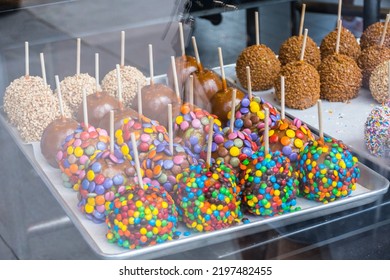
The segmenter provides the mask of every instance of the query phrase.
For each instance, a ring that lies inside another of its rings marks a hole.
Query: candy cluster
[[[299,207],[295,207],[296,203],[296,193],[299,182],[298,182],[296,173],[294,172],[289,159],[283,155],[280,151],[277,151],[266,154],[263,147],[251,156],[246,158],[241,162],[240,169],[241,169],[240,184],[242,187],[242,206],[250,213],[261,216],[272,216],[299,210]]]
[[[130,189],[105,206],[108,213],[106,221],[108,226],[107,239],[110,243],[116,243],[121,247],[129,249],[136,249],[165,242],[173,239],[176,230],[178,219],[176,207],[172,198],[163,188],[147,184],[142,187],[135,185],[130,187]]]
[[[190,168],[177,176],[177,180],[179,184],[176,200],[179,212],[179,216],[188,227],[200,232],[205,231],[212,231],[228,227],[239,222],[242,215],[240,208],[240,189],[236,182],[236,177],[231,166],[220,161],[218,161],[209,167],[203,161],[196,165],[191,165]]]
[[[204,146],[206,142],[206,136],[209,131],[210,118],[213,117],[214,121],[213,131],[216,132],[221,131],[221,123],[217,117],[202,109],[194,106],[192,106],[187,103],[182,105],[180,111],[180,115],[176,117],[175,124],[175,135],[182,145],[189,148],[196,158],[199,159],[201,151]]]
[[[71,135],[67,136],[61,150],[57,154],[57,160],[61,171],[64,186],[68,188],[72,188],[77,192],[79,189],[81,180],[85,177],[86,172],[85,170],[94,159],[98,153],[107,149],[109,140],[108,132],[103,129],[97,128],[90,126],[86,129],[84,129],[84,124],[81,124]]]
[[[313,141],[309,141],[308,145],[301,151],[299,160],[300,194],[308,199],[317,201],[327,203],[346,196],[350,195],[352,191],[356,189],[356,183],[360,175],[360,170],[358,167],[358,160],[341,141],[325,137],[324,140]]]
[[[255,96],[251,99],[247,96],[242,100],[238,106],[236,106],[234,127],[236,131],[237,130],[244,132],[250,136],[252,141],[253,141],[259,146],[261,145],[260,136],[262,135],[265,125],[265,108],[269,108],[270,112],[270,118],[269,123],[271,127],[275,125],[278,120],[280,119],[280,115],[276,108],[259,97]],[[229,120],[226,126],[230,126],[231,113],[229,111],[228,118]]]

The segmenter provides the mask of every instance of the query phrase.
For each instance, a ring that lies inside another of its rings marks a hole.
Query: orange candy
[[[290,144],[290,138],[286,137],[288,136],[283,136],[280,141],[282,142],[280,143],[284,146],[286,146]]]

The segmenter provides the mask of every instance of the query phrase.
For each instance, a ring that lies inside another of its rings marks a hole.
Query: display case
[[[343,140],[352,150],[353,154],[359,158],[361,174],[356,190],[348,197],[326,204],[298,198],[297,203],[301,210],[291,213],[269,217],[258,217],[245,213],[244,218],[238,225],[210,232],[198,232],[188,229],[183,223],[179,224],[180,237],[165,243],[134,250],[124,249],[107,242],[105,224],[96,224],[87,219],[77,207],[78,199],[74,191],[63,186],[60,171],[50,166],[42,155],[39,141],[25,141],[18,130],[10,121],[2,106],[0,108],[0,137],[2,144],[0,162],[1,171],[0,235],[17,259],[180,259],[351,259],[389,259],[389,241],[385,237],[390,229],[390,211],[388,190],[390,174],[390,160],[373,157],[365,148],[363,138],[363,123],[373,104],[368,91],[361,90],[359,97],[348,104],[324,102],[324,113],[328,122],[324,129],[325,134]],[[150,76],[148,45],[153,45],[154,82],[167,84],[167,72],[170,67],[170,57],[180,55],[180,43],[178,37],[178,21],[183,21],[186,44],[197,27],[194,23],[198,17],[218,13],[233,13],[266,5],[290,5],[292,1],[244,1],[213,3],[213,11],[192,11],[188,1],[164,1],[86,0],[82,1],[12,1],[0,9],[1,50],[0,59],[0,95],[2,101],[7,86],[14,80],[25,74],[25,42],[29,42],[29,75],[41,77],[41,65],[40,54],[44,53],[47,82],[51,88],[55,88],[55,74],[61,79],[76,74],[76,39],[81,37],[81,58],[80,69],[82,73],[95,74],[95,54],[99,53],[100,61],[98,71],[101,78],[121,62],[122,55],[121,48],[121,31],[125,31],[124,64],[134,66],[146,76]],[[318,134],[315,107],[303,111],[287,110],[287,116],[292,119],[298,117],[310,127],[314,134]],[[236,79],[235,64],[227,64],[224,69],[228,84],[246,91]],[[272,90],[253,93],[279,108]],[[216,65],[208,65],[220,76],[222,70]],[[361,112],[357,118],[355,111]]]

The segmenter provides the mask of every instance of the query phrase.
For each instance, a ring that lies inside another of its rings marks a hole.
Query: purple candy
[[[229,140],[224,143],[224,147],[228,149],[232,147],[234,145],[234,141],[230,140]]]
[[[298,157],[297,153],[294,152],[290,154],[289,159],[292,161],[290,162],[295,162],[296,161]]]
[[[245,147],[243,148],[242,148],[241,152],[244,154],[248,155],[246,156],[251,156],[253,152],[251,148]]]
[[[240,110],[240,112],[244,115],[248,114],[249,113],[249,109],[244,107],[243,106]]]
[[[250,141],[245,139],[244,141],[243,141],[245,146],[251,148],[251,142]]]
[[[241,102],[241,105],[245,107],[248,107],[250,104],[250,100],[247,98],[243,98]]]
[[[164,189],[168,192],[172,191],[172,184],[169,182],[167,182],[163,184]]]
[[[200,141],[199,140],[196,136],[191,136],[189,140],[191,145],[195,145],[196,144]]]
[[[292,148],[289,146],[284,146],[282,149],[283,154],[287,156],[289,156],[292,152]]]
[[[163,164],[163,168],[166,170],[169,170],[173,168],[174,164],[172,160],[165,160]]]
[[[97,149],[100,150],[104,150],[108,147],[107,146],[104,142],[98,142],[97,145]]]
[[[103,185],[96,185],[95,189],[95,193],[99,195],[103,194],[105,191],[105,187],[104,189]]]
[[[115,175],[113,178],[113,183],[118,186],[118,185],[122,185],[124,181],[124,179],[122,175]]]
[[[200,154],[201,150],[202,152],[202,147],[198,144],[197,144],[193,147],[193,151],[197,154]]]
[[[211,151],[214,152],[216,151],[218,146],[217,145],[217,144],[213,142],[212,144]]]
[[[109,157],[111,161],[115,163],[119,163],[119,161],[117,157],[113,154],[110,153]]]
[[[110,178],[106,178],[103,184],[103,187],[106,189],[108,189],[112,187],[113,183],[112,179]]]
[[[98,173],[100,172],[102,167],[100,163],[98,162],[96,162],[92,164],[91,168],[94,173]]]
[[[158,144],[156,148],[156,152],[159,153],[163,151],[164,151],[164,150],[166,146],[165,144],[161,143],[162,144]]]
[[[167,178],[170,183],[174,185],[175,184],[177,183],[176,177],[172,175],[169,175],[168,178]]]
[[[237,138],[237,133],[236,132],[232,132],[228,134],[228,139],[232,140],[236,138]]]

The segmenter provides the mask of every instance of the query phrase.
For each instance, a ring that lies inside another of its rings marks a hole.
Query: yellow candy
[[[124,140],[122,137],[117,139],[117,144],[119,145],[123,145],[124,144]]]
[[[168,203],[165,201],[162,202],[162,207],[164,208],[168,208]]]
[[[147,215],[145,215],[145,219],[149,221],[150,220],[153,218],[153,215],[149,214]]]
[[[152,212],[152,213],[154,216],[158,215],[159,212],[157,208],[154,208]]]
[[[106,238],[109,240],[113,239],[114,235],[110,232],[106,234]]]
[[[295,136],[295,132],[293,130],[289,129],[286,131],[286,135],[290,138],[296,137]]]
[[[206,214],[211,215],[212,213],[212,211],[209,207],[206,211]]]
[[[127,200],[132,200],[133,196],[133,193],[130,193],[127,198]]]
[[[254,101],[251,101],[250,104],[250,111],[254,113],[257,113],[260,109],[260,107],[258,103]]]
[[[254,202],[251,200],[250,200],[247,202],[248,206],[253,207],[254,206]]]
[[[342,159],[339,164],[341,168],[345,169],[346,167],[346,165],[344,161]]]
[[[135,204],[136,207],[139,208],[143,205],[142,201],[138,200],[137,200]]]
[[[92,205],[86,204],[84,208],[86,213],[90,214],[93,213],[94,209],[94,207]]]
[[[153,129],[151,128],[144,128],[144,132],[148,134],[152,134],[153,133]]]
[[[144,235],[148,232],[147,231],[146,228],[141,228],[140,231],[141,234]]]
[[[270,209],[271,205],[268,201],[267,203],[264,207],[268,209],[269,207]]]
[[[219,175],[215,173],[213,175],[212,173],[212,177],[214,180],[218,180],[219,179]]]
[[[133,214],[134,218],[138,218],[140,214],[138,211],[135,211]]]
[[[306,165],[309,165],[311,162],[311,160],[309,159],[306,160]]]
[[[123,135],[123,131],[119,129],[115,131],[115,138],[122,138]]]
[[[269,136],[270,138],[273,134],[274,136],[275,131],[274,130],[270,130],[269,132]]]
[[[216,126],[221,126],[221,121],[218,119],[214,119],[214,124],[218,125]]]
[[[279,190],[275,190],[274,193],[275,196],[279,196],[280,195],[280,191]]]
[[[89,181],[93,181],[95,177],[95,175],[93,171],[91,170],[90,169],[87,173],[87,178]]]
[[[240,150],[236,147],[232,147],[230,150],[230,155],[234,157],[236,157],[240,154]]]
[[[121,228],[122,231],[126,231],[127,230],[127,226],[125,225],[124,224]]]
[[[155,235],[159,233],[159,231],[157,227],[154,227],[152,230],[153,234],[155,234]]]
[[[257,170],[255,173],[256,178],[257,177],[261,177],[262,175],[262,171],[261,170]]]
[[[87,204],[92,205],[90,206],[95,206],[95,199],[93,197],[89,197],[87,200]]]
[[[258,202],[258,198],[254,196],[252,199],[253,202],[256,203]]]
[[[78,191],[79,191],[79,187],[80,187],[79,183],[77,183],[73,186],[73,190]]]
[[[203,230],[203,226],[200,224],[199,223],[196,227],[196,229],[197,231],[202,232]]]
[[[128,219],[129,223],[130,224],[134,224],[134,217],[131,217]]]
[[[302,126],[300,128],[303,133],[306,134],[307,134],[307,130]]]
[[[326,174],[327,170],[325,169],[323,169],[319,172],[322,174]]]
[[[122,153],[125,155],[129,154],[130,151],[128,146],[127,145],[123,145],[121,148]]]
[[[198,224],[194,221],[191,225],[192,228],[195,228],[197,225]]]
[[[82,156],[84,152],[82,148],[78,146],[78,148],[77,146],[74,150],[74,154],[76,157],[80,157]]]
[[[161,220],[156,220],[156,225],[157,227],[161,227]]]
[[[217,209],[215,204],[212,204],[211,207],[210,207],[212,211],[215,211]]]
[[[342,159],[341,158],[341,154],[336,153],[338,154],[335,155],[338,160]]]
[[[322,151],[323,153],[327,153],[329,150],[327,146],[324,146],[322,149]]]
[[[358,162],[358,158],[354,156],[353,158],[352,158],[354,163]]]
[[[223,205],[221,204],[220,203],[217,207],[217,210],[220,211],[223,209]]]
[[[296,138],[294,141],[294,145],[298,148],[304,147],[303,146],[303,141],[300,139]]]
[[[179,126],[183,121],[184,120],[183,116],[179,116],[177,117],[176,118],[176,122]]]
[[[74,149],[72,148],[74,147],[70,146],[67,148],[67,153],[68,155],[73,154]]]
[[[322,181],[324,184],[327,183],[327,178],[323,177],[325,178],[322,178]]]
[[[265,113],[263,111],[259,111],[258,110],[257,115],[261,120],[265,119]]]

